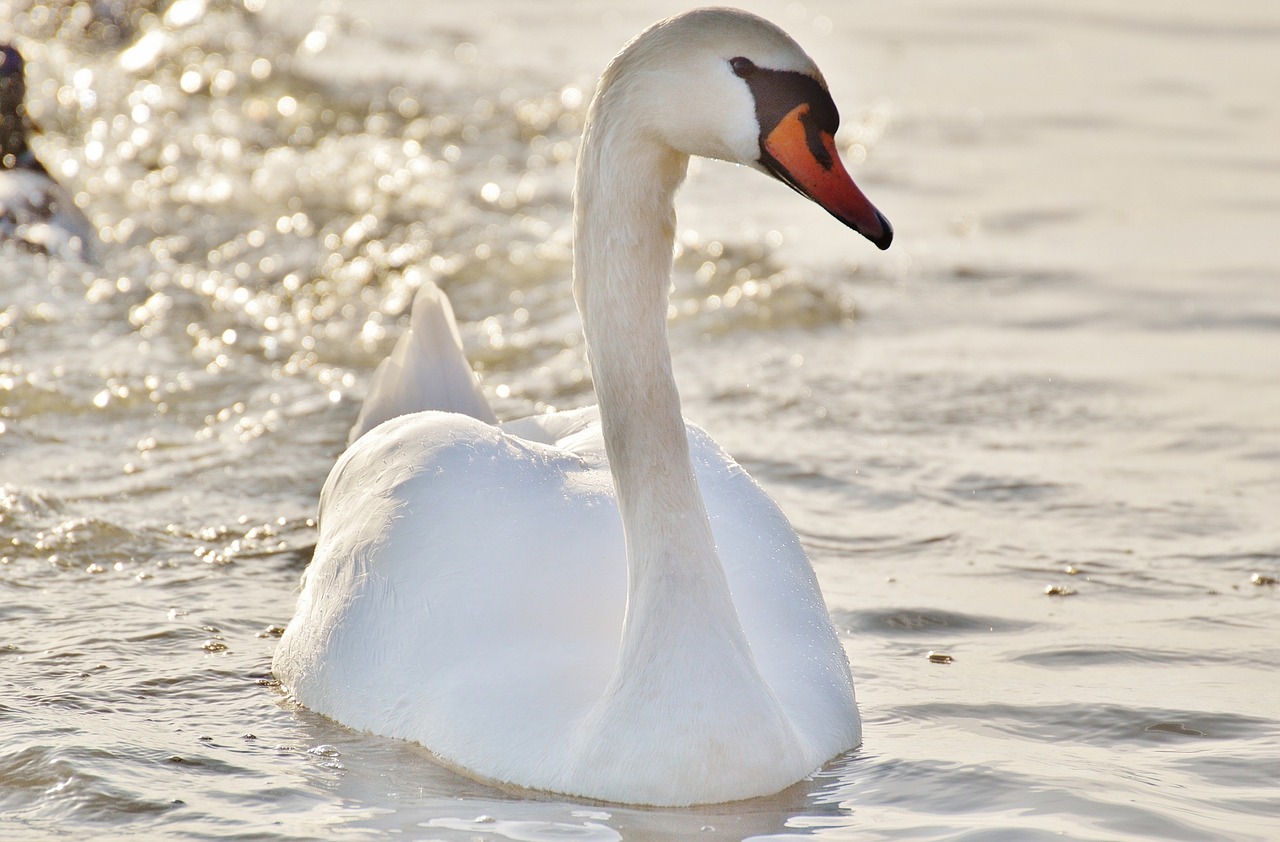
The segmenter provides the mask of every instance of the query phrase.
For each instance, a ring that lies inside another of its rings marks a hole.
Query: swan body
[[[432,286],[418,293],[410,330],[375,376],[366,406],[320,497],[320,537],[297,606],[274,659],[275,674],[296,701],[352,727],[419,742],[454,767],[493,781],[622,803],[672,805],[729,801],[777,792],[861,741],[861,729],[849,667],[799,539],[773,501],[703,430],[683,420],[671,371],[665,321],[674,229],[673,198],[692,154],[729,159],[775,175],[884,248],[893,232],[843,171],[831,140],[837,117],[815,66],[787,35],[754,15],[707,8],[661,22],[634,39],[607,68],[589,112],[575,191],[575,295],[582,317],[600,405],[497,425],[464,360],[447,300]]]
[[[45,253],[62,258],[88,262],[94,260],[94,245],[98,238],[92,226],[68,194],[48,173],[28,147],[29,122],[26,118],[24,65],[21,55],[10,45],[0,45],[0,242],[11,241],[28,250]]]

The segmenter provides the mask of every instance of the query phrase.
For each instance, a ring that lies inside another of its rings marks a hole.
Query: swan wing
[[[457,413],[427,412],[397,417],[357,441],[337,462],[322,492],[319,540],[296,612],[276,654],[275,673],[299,702],[350,726],[421,743],[446,760],[493,779],[533,782],[558,776],[576,726],[600,698],[615,668],[626,600],[626,559],[620,518],[593,409],[546,417],[542,426],[568,433],[554,445],[531,442]],[[794,532],[772,500],[704,431],[689,425],[693,459],[738,612],[763,675],[818,762],[858,741],[848,733],[851,710],[857,724],[845,657],[832,629],[816,580]]]
[[[686,421],[692,461],[733,601],[758,667],[800,737],[815,757],[815,765],[860,742],[861,731],[847,657],[833,626],[813,568],[792,525],[766,491],[702,429]]]
[[[445,759],[496,780],[526,779],[526,766],[542,762],[603,690],[614,667],[626,595],[626,567],[620,521],[607,472],[597,460],[514,437],[472,418],[454,413],[426,412],[398,417],[359,439],[338,459],[321,496],[319,542],[306,576],[296,616],[283,637],[274,663],[275,673],[300,703],[353,727],[421,743]]]
[[[467,415],[489,424],[496,424],[497,420],[465,356],[455,317],[449,300],[434,282],[427,281],[415,295],[409,329],[402,334],[391,354],[377,366],[358,417],[349,434],[349,444],[384,421],[403,415],[428,410],[435,410]]]

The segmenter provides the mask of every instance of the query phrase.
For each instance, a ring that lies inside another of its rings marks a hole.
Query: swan
[[[25,249],[84,262],[92,262],[97,236],[91,224],[65,191],[49,174],[30,149],[28,143],[30,124],[25,108],[25,67],[21,54],[9,44],[0,44],[0,242],[13,241]]]
[[[488,781],[618,803],[671,806],[732,801],[778,792],[861,741],[861,727],[849,666],[799,538],[774,502],[703,430],[681,418],[665,323],[675,224],[673,200],[692,154],[741,163],[782,180],[884,249],[893,230],[846,174],[833,143],[838,114],[815,64],[787,34],[757,16],[728,9],[699,9],[659,22],[632,40],[605,69],[587,116],[575,190],[574,288],[594,376],[599,406],[497,424],[463,357],[448,300],[432,285],[416,297],[409,330],[377,376],[348,448],[336,462],[321,494],[318,544],[272,666],[281,686],[296,702],[351,727],[420,743],[448,766]]]

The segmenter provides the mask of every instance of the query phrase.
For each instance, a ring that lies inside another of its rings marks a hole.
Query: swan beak
[[[763,138],[761,164],[773,175],[822,207],[846,225],[860,233],[882,250],[888,248],[893,238],[893,229],[889,222],[869,201],[847,173],[839,157],[832,134],[818,128],[809,117],[810,104],[802,103],[789,112]]]

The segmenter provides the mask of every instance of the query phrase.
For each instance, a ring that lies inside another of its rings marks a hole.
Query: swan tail
[[[402,415],[428,410],[451,412],[468,415],[486,423],[496,425],[497,421],[465,356],[453,310],[447,297],[433,282],[427,281],[415,296],[409,329],[400,338],[391,355],[380,363],[374,373],[368,393],[348,439],[349,444],[383,422]]]

